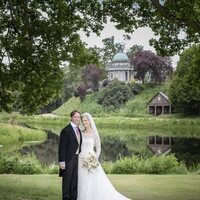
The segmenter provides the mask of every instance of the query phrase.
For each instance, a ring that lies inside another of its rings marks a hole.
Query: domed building
[[[116,54],[115,54],[111,62],[106,66],[106,70],[108,73],[108,80],[110,81],[116,78],[117,79],[120,81],[126,82],[127,83],[134,79],[134,69],[132,65],[130,64],[128,56],[125,53],[119,52]]]

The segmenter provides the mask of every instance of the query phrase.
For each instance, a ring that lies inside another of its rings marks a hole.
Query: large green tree
[[[183,49],[190,44],[200,42],[200,0],[134,0],[124,1],[126,0],[105,0],[104,3],[105,10],[110,17],[112,21],[117,23],[117,28],[122,29],[128,32],[132,32],[139,27],[150,27],[156,36],[159,36],[155,39],[151,39],[150,42],[155,48],[159,54],[167,56],[172,55]]]
[[[199,45],[188,49],[183,52],[181,56],[176,70],[173,77],[172,82],[170,86],[169,96],[171,101],[177,112],[190,113],[196,113],[200,114],[200,55],[200,47]]]
[[[83,29],[88,35],[91,31],[98,33],[102,28],[103,19],[102,18],[102,6],[98,0],[85,1],[45,0],[5,0],[0,2],[0,110],[11,111],[15,105],[22,111],[32,113],[36,111],[39,107],[48,103],[58,95],[62,82],[62,70],[60,67],[62,61],[69,61],[75,55],[82,50],[82,43],[79,38],[78,31]]]
[[[123,51],[125,47],[125,45],[117,42],[115,42],[115,40],[114,36],[112,36],[108,38],[104,38],[102,41],[103,44],[103,48],[101,48],[102,62],[104,65],[112,61],[113,56],[120,51]]]
[[[76,84],[82,81],[81,74],[82,69],[86,66],[91,64],[95,64],[99,66],[101,66],[101,59],[100,52],[99,48],[95,47],[86,48],[84,45],[84,44],[80,45],[79,46],[79,50],[74,52],[72,56],[69,60],[69,70],[71,82],[72,84]]]
[[[144,51],[143,47],[144,46],[135,44],[129,48],[127,52],[127,54],[129,58],[134,56],[136,53]]]

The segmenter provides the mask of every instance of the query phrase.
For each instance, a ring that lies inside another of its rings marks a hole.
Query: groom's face
[[[76,112],[71,118],[71,120],[74,124],[79,125],[80,121],[80,113]]]

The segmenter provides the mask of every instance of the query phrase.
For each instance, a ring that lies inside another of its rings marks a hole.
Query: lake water
[[[200,163],[200,139],[196,137],[185,135],[178,134],[155,133],[151,132],[143,133],[145,132],[140,133],[134,130],[130,129],[123,129],[115,128],[109,129],[100,127],[99,130],[100,135],[102,144],[101,161],[114,161],[122,157],[134,155],[137,155],[145,157],[162,154],[166,154],[173,153],[177,157],[179,161],[185,162],[188,166],[192,166]],[[34,153],[40,162],[45,165],[57,164],[58,158],[58,153],[59,133],[62,127],[57,127],[36,127],[38,128],[47,130],[47,141],[41,141],[27,142],[19,145],[19,150],[23,155],[28,154]]]

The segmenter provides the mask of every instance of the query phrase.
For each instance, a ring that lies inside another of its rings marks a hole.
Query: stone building
[[[108,74],[108,80],[111,81],[116,78],[117,79],[126,83],[128,83],[132,81],[130,80],[134,80],[134,68],[130,63],[128,56],[124,53],[120,52],[116,54],[115,54],[111,62],[106,66],[106,70]]]

